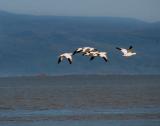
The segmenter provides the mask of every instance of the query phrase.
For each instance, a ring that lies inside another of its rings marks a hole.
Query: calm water
[[[5,126],[51,126],[95,126],[123,126],[160,126],[160,76],[157,75],[153,76],[148,75],[144,76],[113,76],[78,76],[44,77],[26,77],[0,78],[0,125]]]

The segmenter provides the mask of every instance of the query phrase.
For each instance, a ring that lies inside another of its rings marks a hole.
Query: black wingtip
[[[95,48],[94,51],[98,51],[99,50]]]
[[[117,47],[116,48],[116,49],[121,50],[121,48]]]
[[[105,58],[102,58],[106,61],[104,62],[108,62],[109,61]]]
[[[58,64],[61,62],[60,57],[58,60]]]
[[[74,55],[78,52],[76,51],[74,51],[73,54]]]
[[[92,57],[91,56],[90,61],[94,59],[96,57]]]
[[[73,52],[73,56],[74,55],[81,52],[82,51],[77,51],[77,50]]]
[[[68,58],[69,63],[72,64],[72,61]]]
[[[130,49],[134,48],[133,47],[132,44],[129,48]]]

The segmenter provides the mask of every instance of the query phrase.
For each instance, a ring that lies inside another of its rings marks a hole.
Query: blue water
[[[155,118],[155,119],[128,119],[123,118],[119,119],[99,119],[71,119],[73,118],[68,119],[56,120],[48,118],[48,117],[65,116],[82,116],[82,117],[86,115],[102,115],[100,114],[107,115],[127,115],[125,114],[134,115],[157,114],[160,115],[160,108],[154,108],[150,107],[152,108],[117,108],[119,109],[113,108],[108,108],[104,109],[100,108],[99,109],[95,108],[89,109],[62,109],[42,110],[1,110],[0,113],[0,119],[4,118],[8,118],[8,120],[6,120],[0,121],[0,126],[52,126],[100,126],[149,126],[159,126],[160,124],[160,119]],[[20,117],[20,120],[15,120]]]
[[[155,107],[153,108],[108,108],[104,109],[100,108],[84,109],[57,109],[41,110],[20,110],[22,109],[14,110],[1,110],[0,113],[0,117],[18,117],[35,116],[68,116],[85,115],[89,115],[104,114],[108,115],[113,114],[111,115],[122,114],[151,114],[149,113],[156,114],[160,114],[160,108],[155,108]]]
[[[27,122],[11,122],[7,123],[5,122],[4,124],[4,122],[0,124],[0,126],[159,126],[160,124],[160,120],[154,120],[150,119],[152,120],[100,120],[96,121],[92,120],[82,121],[43,121]]]
[[[39,78],[34,77],[20,78],[0,78],[0,126],[160,126],[160,76],[73,76],[69,76],[67,77],[64,76],[60,77],[45,77]]]

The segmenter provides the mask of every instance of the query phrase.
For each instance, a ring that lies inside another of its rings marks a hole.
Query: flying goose
[[[58,65],[65,57],[69,62],[71,65],[72,63],[72,55],[74,54],[70,53],[64,53],[60,55],[58,59]]]
[[[76,55],[74,54],[82,52],[83,54],[83,55],[88,52],[97,51],[97,49],[92,47],[85,47],[81,48],[77,48],[74,52],[73,55]]]
[[[92,60],[96,57],[101,57],[102,58],[107,62],[108,61],[107,52],[102,52],[97,51],[93,52],[88,52],[83,55],[87,56],[91,56],[90,60]]]
[[[129,57],[137,54],[134,52],[133,52],[132,48],[134,47],[130,46],[128,49],[116,47],[116,49],[120,50],[123,54],[122,56],[127,57]]]

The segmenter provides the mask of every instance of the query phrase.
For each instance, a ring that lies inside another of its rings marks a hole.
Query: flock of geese
[[[99,51],[95,48],[91,47],[81,47],[83,48],[78,48],[72,53],[64,53],[59,56],[58,60],[58,64],[65,59],[67,59],[70,64],[72,64],[72,56],[78,53],[80,53],[84,56],[86,56],[90,57],[90,60],[92,60],[96,57],[98,57],[103,58],[106,63],[108,60],[107,52],[103,52]],[[134,55],[135,55],[137,54],[133,51],[133,47],[131,45],[128,49],[116,47],[117,50],[121,51],[122,55],[123,54],[122,56],[126,57],[130,57]]]

